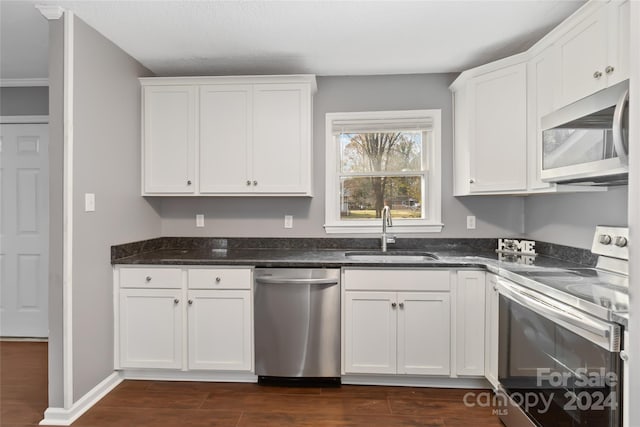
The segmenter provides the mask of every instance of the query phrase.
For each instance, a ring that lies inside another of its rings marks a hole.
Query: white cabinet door
[[[610,86],[629,78],[630,74],[630,31],[630,0],[622,1],[617,0],[610,2],[607,6],[609,14],[608,37],[608,58],[605,70],[607,77],[607,85]]]
[[[200,193],[234,193],[245,192],[251,189],[250,173],[249,168],[250,145],[252,140],[252,85],[208,85],[200,87],[200,136],[199,159]]]
[[[461,375],[484,375],[485,335],[485,273],[481,271],[458,271],[457,276],[456,301],[456,374]]]
[[[288,84],[255,84],[254,89],[254,104],[252,164],[252,186],[254,191],[260,193],[309,193],[310,173],[310,91],[308,85]]]
[[[396,374],[396,353],[397,301],[395,292],[358,292],[346,292],[345,303],[345,334],[344,338],[345,350],[345,373]]]
[[[182,350],[183,304],[180,289],[120,289],[119,308],[119,324],[120,368],[182,368]]]
[[[526,154],[527,128],[526,103],[526,63],[520,63],[481,75],[471,80],[468,96],[470,104],[470,176],[469,180],[471,193],[498,191],[513,191],[526,190],[527,183]]]
[[[188,312],[188,369],[204,369],[250,371],[252,367],[252,323],[250,290],[197,290],[189,291]]]
[[[196,129],[197,123],[196,86],[144,86],[143,141],[143,194],[158,194],[162,193],[177,194],[185,194],[194,193],[196,185],[195,162]]]
[[[449,325],[450,308],[449,293],[441,292],[400,292],[397,297],[398,304],[397,353],[398,360],[397,373],[402,374],[435,375],[448,375],[450,371],[450,337],[451,333]]]
[[[497,288],[497,276],[493,274],[487,274],[486,289],[485,312],[485,376],[493,387],[497,389],[498,383],[498,334],[499,330],[498,315],[499,294]]]
[[[527,143],[528,149],[528,190],[537,190],[550,188],[552,184],[541,181],[543,142],[542,135],[541,118],[554,110],[554,96],[556,91],[555,87],[557,83],[557,71],[556,56],[552,47],[550,47],[529,61],[527,70],[528,90],[528,139]]]
[[[602,7],[587,15],[557,41],[555,45],[558,57],[560,77],[559,98],[559,106],[566,105],[606,87],[607,81],[605,70],[608,58],[607,51],[607,26],[608,16],[606,8]]]

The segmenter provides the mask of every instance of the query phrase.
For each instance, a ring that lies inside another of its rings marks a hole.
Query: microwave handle
[[[614,147],[619,158],[624,164],[628,164],[628,147],[625,147],[622,130],[622,123],[623,115],[628,98],[629,91],[627,89],[622,95],[619,100],[614,111],[612,127],[612,132]]]

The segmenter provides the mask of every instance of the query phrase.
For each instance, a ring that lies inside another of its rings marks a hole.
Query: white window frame
[[[426,205],[426,219],[393,219],[393,227],[388,230],[389,234],[441,232],[443,227],[441,216],[441,178],[442,174],[441,159],[441,110],[437,109],[422,110],[327,113],[325,133],[326,145],[326,161],[325,172],[326,176],[325,199],[325,233],[330,234],[344,233],[352,234],[381,233],[381,219],[363,220],[341,220],[340,215],[340,160],[340,149],[338,139],[334,137],[334,122],[351,120],[374,121],[413,121],[417,123],[426,119],[432,122],[431,131],[431,139],[427,147],[427,159],[430,163],[426,167],[428,173],[425,185]],[[421,205],[425,205],[424,199]]]

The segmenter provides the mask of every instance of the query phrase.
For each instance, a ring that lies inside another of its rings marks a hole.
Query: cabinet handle
[[[601,78],[602,76],[602,72],[598,71],[595,71],[593,75],[594,78],[597,79]]]
[[[177,298],[175,299],[174,300],[174,304],[178,304],[179,303],[179,299]]]
[[[145,279],[146,282],[150,282],[152,279],[152,277],[150,276],[146,276]]]
[[[193,300],[189,299],[188,302],[189,305],[192,305],[193,304]]]
[[[610,74],[614,72],[615,68],[612,66],[607,66],[605,69],[606,74]]]
[[[395,303],[397,302],[392,302],[391,305],[394,309],[395,308],[397,304]]]
[[[221,277],[216,277],[215,279],[216,283],[220,283],[221,281]]]
[[[191,180],[187,180],[187,184],[188,186],[192,185],[192,181]]]
[[[254,180],[253,183],[254,186],[257,186],[258,185],[258,181],[256,180]]]
[[[469,178],[469,183],[473,184],[474,182],[475,184],[475,179],[471,178],[470,180]]]
[[[251,185],[251,181],[249,180],[247,180],[246,183],[247,186],[250,186]]]
[[[400,308],[404,308],[404,302],[400,302],[399,305]]]

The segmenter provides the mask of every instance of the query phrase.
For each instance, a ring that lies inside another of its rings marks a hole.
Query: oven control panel
[[[628,242],[629,236],[629,231],[627,227],[597,226],[592,245],[592,253],[605,256],[626,260],[629,258]]]

